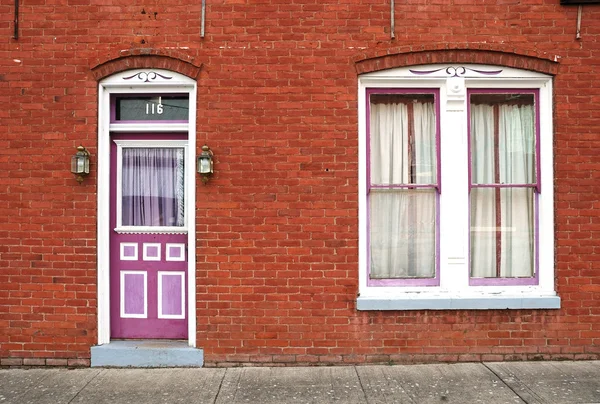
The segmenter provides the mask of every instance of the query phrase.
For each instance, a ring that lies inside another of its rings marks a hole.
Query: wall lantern
[[[80,183],[83,181],[84,177],[89,174],[90,154],[85,147],[81,146],[77,146],[77,152],[71,157],[71,172],[76,176],[76,180]]]
[[[197,162],[197,172],[201,175],[203,184],[206,184],[213,173],[213,153],[211,149],[206,145],[202,146],[202,151],[198,157]]]

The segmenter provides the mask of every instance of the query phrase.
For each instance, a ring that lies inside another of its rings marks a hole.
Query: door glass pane
[[[184,226],[184,148],[122,148],[122,226]]]

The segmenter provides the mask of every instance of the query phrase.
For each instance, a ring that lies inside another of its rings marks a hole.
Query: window
[[[551,77],[541,74],[514,69],[478,65],[454,67],[437,65],[395,69],[362,75],[359,80],[360,174],[359,190],[360,214],[360,276],[358,309],[558,308],[561,302],[554,291],[554,268],[552,170]]]
[[[122,155],[121,202],[122,226],[171,226],[180,227],[184,225],[184,148],[127,148],[123,147],[121,151]]]
[[[537,92],[472,90],[469,95],[470,197],[470,274],[473,284],[494,284],[494,282],[476,282],[482,278],[498,280],[520,279],[522,283],[536,283],[536,250],[535,246],[537,217],[535,208],[539,191],[537,179],[538,163],[536,149],[537,141],[536,108]]]
[[[368,186],[369,222],[369,284],[410,283],[428,285],[437,283],[436,251],[438,243],[438,235],[436,219],[437,213],[439,184],[437,147],[438,131],[436,105],[437,92],[416,90],[386,91],[368,90],[369,144]]]
[[[141,231],[151,231],[158,232],[181,231],[186,225],[185,168],[186,162],[187,142],[180,140],[135,140],[115,139],[114,143],[117,172],[116,177],[116,232]]]

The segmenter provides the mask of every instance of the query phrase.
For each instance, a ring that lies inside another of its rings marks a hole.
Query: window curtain
[[[184,226],[184,150],[180,148],[122,148],[122,226]]]
[[[435,276],[436,236],[436,190],[432,188],[410,189],[406,187],[395,187],[377,188],[377,185],[399,185],[422,184],[431,185],[437,183],[436,128],[434,104],[417,102],[408,107],[406,103],[372,103],[370,113],[370,169],[372,186],[369,197],[370,213],[370,276],[377,279],[396,278],[422,278]]]
[[[470,244],[471,266],[471,276],[476,277],[531,277],[534,272],[534,187],[508,187],[496,188],[474,187],[471,191],[471,240]],[[532,105],[518,105],[502,104],[497,106],[497,114],[492,105],[471,104],[471,138],[472,180],[473,184],[484,184],[519,185],[535,183],[535,144],[534,111]],[[495,115],[498,121],[496,126]]]

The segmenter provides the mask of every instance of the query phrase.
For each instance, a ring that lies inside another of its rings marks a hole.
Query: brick
[[[4,358],[0,359],[0,365],[3,366],[19,366],[23,365],[23,359],[21,358]]]
[[[23,361],[23,365],[26,366],[45,366],[46,364],[46,360],[42,358],[24,358]]]
[[[206,36],[200,39],[199,3],[165,0],[144,15],[136,4],[119,6],[117,20],[111,7],[92,7],[90,0],[75,0],[78,9],[61,6],[20,10],[23,24],[17,46],[0,49],[0,103],[9,107],[0,109],[0,215],[5,218],[0,229],[0,328],[0,366],[89,366],[89,348],[97,342],[96,251],[97,112],[98,80],[128,69],[167,69],[198,80],[197,119],[198,142],[207,142],[215,152],[215,175],[205,188],[198,183],[195,213],[198,233],[197,302],[198,341],[208,366],[356,363],[409,363],[500,360],[600,359],[599,282],[600,257],[599,150],[600,33],[594,24],[583,24],[581,43],[572,34],[573,8],[557,6],[559,0],[538,0],[534,6],[486,0],[476,6],[469,0],[418,5],[396,2],[396,39],[390,40],[388,9],[371,0],[349,4],[240,0],[207,5]],[[481,63],[536,71],[553,75],[556,274],[556,286],[562,300],[561,310],[394,312],[356,312],[355,303],[358,281],[358,147],[357,74],[430,63],[452,64]],[[79,186],[69,172],[69,157],[80,143],[92,152],[92,174]],[[586,7],[584,22],[599,20],[600,11]],[[5,24],[0,29],[9,38],[11,26]]]
[[[49,366],[59,366],[63,367],[68,365],[68,360],[66,359],[61,359],[50,358],[46,359],[46,365]]]

